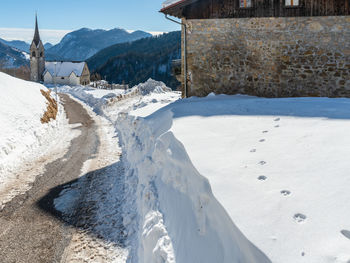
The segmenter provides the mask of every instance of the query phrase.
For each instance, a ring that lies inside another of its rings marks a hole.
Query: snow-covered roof
[[[165,8],[170,6],[178,2],[181,2],[181,0],[165,0],[167,1],[163,2],[162,7]]]
[[[200,0],[165,0],[162,5],[162,9],[159,11],[169,15],[180,17],[180,15],[176,10],[180,9],[188,5],[196,2]],[[173,11],[168,11],[171,10]]]
[[[77,77],[78,75],[78,77],[82,75],[85,64],[85,62],[50,62],[45,62],[45,70],[44,75],[47,71],[48,72],[53,76],[64,77],[68,77],[70,76],[73,71]],[[56,70],[55,67],[55,63],[56,63]]]

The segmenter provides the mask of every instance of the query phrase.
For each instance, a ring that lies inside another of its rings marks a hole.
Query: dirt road
[[[73,140],[67,153],[64,157],[49,164],[45,167],[45,173],[38,177],[32,186],[30,190],[23,195],[18,196],[8,203],[0,213],[0,263],[23,263],[60,262],[63,251],[70,241],[73,230],[64,223],[59,212],[54,209],[53,201],[58,195],[62,189],[63,185],[77,178],[85,161],[96,154],[99,146],[99,140],[95,123],[82,106],[65,95],[61,95],[67,115],[70,124],[81,123],[82,125],[76,129],[81,130],[81,135]]]

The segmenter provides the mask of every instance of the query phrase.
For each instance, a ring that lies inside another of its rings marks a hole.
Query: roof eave
[[[180,1],[179,1],[166,7],[162,8],[159,12],[170,15],[180,18],[182,17],[181,12],[182,10],[180,9],[188,5],[198,1],[199,0],[182,0]]]

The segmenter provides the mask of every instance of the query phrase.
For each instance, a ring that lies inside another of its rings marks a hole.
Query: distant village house
[[[53,84],[55,83],[63,85],[90,85],[90,72],[86,62],[45,62],[45,50],[42,42],[40,38],[37,20],[36,17],[36,21],[34,38],[30,47],[30,60],[31,80],[37,82],[43,82],[46,84]]]
[[[45,70],[43,74],[43,79],[44,83],[51,84],[57,83],[63,85],[90,85],[90,73],[86,62],[45,62]]]
[[[343,97],[350,97],[350,0],[183,0],[179,1],[171,0],[165,2],[161,12],[182,19],[183,26],[182,43],[182,75],[186,70],[187,96],[205,96],[211,92],[233,94],[237,93],[269,97],[314,96]],[[185,76],[182,77],[184,87]]]

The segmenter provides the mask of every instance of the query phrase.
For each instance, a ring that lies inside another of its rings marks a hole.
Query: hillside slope
[[[56,151],[61,153],[61,149],[65,149],[69,144],[71,139],[76,136],[76,132],[72,132],[69,126],[64,112],[63,107],[59,106],[59,111],[56,119],[44,124],[45,113],[49,113],[49,101],[47,98],[51,99],[47,88],[40,84],[14,78],[4,73],[0,72],[0,159],[0,211],[7,201],[11,200],[12,196],[26,190],[37,174],[30,175],[20,172],[23,167],[29,167],[44,155]]]
[[[8,41],[0,38],[0,42],[6,45],[17,49],[24,52],[29,53],[30,46],[31,45],[23,41],[16,40]]]
[[[141,31],[137,31],[130,33],[122,29],[116,28],[108,31],[99,29],[95,30],[90,29],[86,28],[81,29],[68,34],[62,39],[60,43],[46,50],[46,56],[48,60],[53,59],[58,59],[79,61],[83,61],[92,56],[102,49],[114,44],[128,42],[137,40],[143,38],[150,37],[151,34]]]
[[[27,65],[29,65],[29,62],[26,57],[29,55],[15,48],[9,46],[1,42],[0,43],[0,68],[15,68]]]
[[[132,86],[145,81],[150,78],[162,81],[170,87],[174,89],[178,87],[179,83],[171,72],[171,61],[175,59],[179,59],[181,55],[181,32],[177,31],[159,36],[140,40],[128,43],[114,45],[102,50],[92,57],[87,61],[91,71],[99,73],[101,76],[106,77],[108,81],[116,83],[122,83],[124,82]]]

